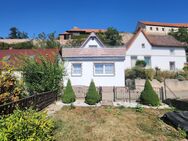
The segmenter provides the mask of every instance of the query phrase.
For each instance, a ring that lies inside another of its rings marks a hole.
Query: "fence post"
[[[131,103],[131,98],[130,89],[128,87],[129,99],[129,103]]]
[[[168,98],[167,97],[166,86],[166,79],[164,79],[164,92],[165,98],[164,99]]]
[[[38,108],[37,107],[37,93],[35,93],[34,96],[34,109]]]
[[[114,103],[116,98],[115,97],[115,92],[116,94],[115,90],[115,86],[113,86],[113,97],[114,95],[113,99]]]
[[[164,101],[164,91],[162,86],[160,89],[160,94],[162,102]]]

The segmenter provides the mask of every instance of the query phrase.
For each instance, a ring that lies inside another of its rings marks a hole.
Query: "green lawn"
[[[180,131],[178,131],[162,122],[159,117],[163,115],[168,110],[161,110],[147,109],[136,111],[135,109],[123,108],[101,107],[96,108],[64,107],[61,111],[55,113],[53,117],[56,122],[57,129],[55,131],[55,138],[59,141],[127,141],[147,141],[151,140],[160,141],[178,141],[184,139]]]

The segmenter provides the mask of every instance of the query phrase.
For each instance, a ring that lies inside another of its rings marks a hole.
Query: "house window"
[[[95,63],[94,66],[94,75],[114,75],[115,73],[114,63],[103,63],[105,64],[101,63]]]
[[[145,48],[145,43],[142,43],[142,48]]]
[[[159,30],[157,26],[156,31],[158,31]]]
[[[162,32],[163,31],[166,29],[162,28]]]
[[[81,76],[82,74],[82,67],[81,63],[73,63],[72,66],[72,76]]]
[[[172,71],[176,70],[175,69],[175,62],[169,62],[171,72]]]
[[[170,49],[170,55],[174,55],[174,49]]]
[[[151,57],[150,56],[146,56],[145,55],[144,60],[146,63],[146,67],[151,67]]]
[[[152,27],[150,27],[150,30],[152,30]]]
[[[134,67],[136,63],[137,60],[137,56],[131,56],[131,67]]]

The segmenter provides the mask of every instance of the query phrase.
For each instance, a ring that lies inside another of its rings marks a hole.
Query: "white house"
[[[164,34],[168,35],[169,32],[173,31],[177,31],[179,27],[180,28],[188,28],[188,23],[165,23],[157,22],[143,21],[139,21],[137,25],[136,30],[137,32],[140,28],[142,29],[146,32],[150,33],[159,34]]]
[[[134,67],[137,60],[145,60],[146,63],[148,68],[153,68],[158,67],[162,70],[179,70],[183,68],[186,61],[185,44],[182,43],[178,41],[173,37],[169,35],[152,34],[144,31],[140,29],[127,44],[126,47],[127,48],[126,53],[125,69],[129,68]]]
[[[92,32],[87,39],[85,41],[80,48],[63,48],[62,51],[62,57],[65,62],[65,67],[67,71],[68,76],[67,76],[71,81],[73,86],[79,85],[88,86],[93,79],[97,87],[98,86],[124,86],[125,84],[124,72],[125,66],[125,52],[126,48],[106,48],[96,35]],[[65,83],[66,85],[66,80]]]
[[[66,81],[69,77],[73,85],[81,85],[88,86],[93,79],[97,87],[98,86],[125,86],[125,76],[124,72],[126,69],[134,67],[137,60],[144,60],[147,64],[146,68],[151,68],[155,69],[157,67],[163,70],[173,70],[171,71],[181,70],[186,62],[185,44],[178,41],[173,37],[169,35],[163,34],[164,35],[147,33],[141,29],[130,39],[130,40],[124,47],[120,48],[106,48],[97,36],[93,32],[89,36],[81,46],[80,48],[62,48],[62,57],[65,62],[65,66],[68,75]]]

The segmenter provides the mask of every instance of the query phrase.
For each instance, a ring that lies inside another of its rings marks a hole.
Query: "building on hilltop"
[[[139,21],[137,25],[136,30],[137,32],[140,28],[142,29],[146,32],[157,34],[167,34],[172,31],[177,31],[179,27],[180,28],[188,28],[188,23],[167,23],[155,22],[143,21]]]

